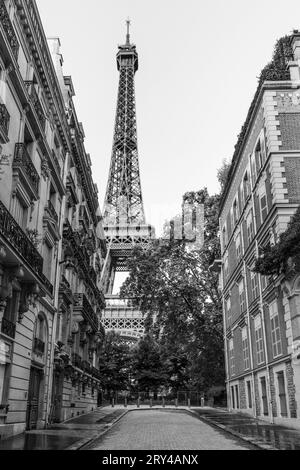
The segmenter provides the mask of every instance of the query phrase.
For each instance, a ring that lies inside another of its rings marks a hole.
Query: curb
[[[248,443],[249,444],[253,445],[259,449],[262,450],[278,450],[278,449],[272,446],[267,444],[259,443],[241,434],[240,433],[229,428],[224,425],[218,423],[205,417],[198,415],[196,411],[188,410],[189,413],[206,423],[206,424],[214,426]]]
[[[76,450],[80,450],[85,446],[91,443],[95,440],[100,438],[105,434],[119,421],[131,410],[126,410],[118,417],[111,422],[105,425],[106,429],[105,429],[100,433],[98,433],[90,437],[81,440],[70,446],[63,450],[71,450],[69,451]]]

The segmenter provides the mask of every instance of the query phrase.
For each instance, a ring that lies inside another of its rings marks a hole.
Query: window
[[[16,221],[23,230],[25,230],[27,226],[27,217],[28,211],[26,206],[25,205],[17,195],[14,199],[13,212],[13,216]]]
[[[43,252],[44,250],[44,255],[43,272],[44,274],[51,283],[52,264],[52,247],[49,246],[47,242],[45,242]]]
[[[276,301],[269,305],[271,328],[272,345],[273,353],[273,357],[277,357],[282,354],[282,350],[281,335],[280,330],[279,317],[277,307],[277,303]]]
[[[223,228],[222,233],[222,239],[223,245],[223,249],[225,249],[228,240],[227,239],[227,235],[226,224]]]
[[[254,235],[253,218],[253,213],[252,208],[248,215],[246,219],[247,233],[247,237],[249,245],[250,244],[252,240]]]
[[[257,173],[256,168],[255,157],[253,154],[251,157],[251,165],[252,181],[252,186],[254,186],[256,182],[257,178]]]
[[[242,279],[239,283],[239,287],[238,285],[239,291],[239,297],[241,313],[245,311],[246,310],[246,306],[245,291],[244,280]]]
[[[239,390],[238,385],[235,385],[236,402],[236,408],[240,409],[238,408],[240,408],[239,397]]]
[[[234,375],[235,373],[235,364],[234,349],[233,340],[232,338],[229,342],[229,362],[231,375]]]
[[[268,276],[263,276],[262,274],[261,279],[261,286],[263,292],[266,288],[268,283]]]
[[[244,202],[246,202],[249,196],[251,191],[249,178],[248,171],[245,174],[243,181],[243,190]]]
[[[268,416],[268,401],[267,394],[266,379],[265,377],[261,377],[260,379],[261,385],[261,394],[262,404],[263,414],[266,416]]]
[[[251,381],[247,381],[247,385],[246,389],[247,389],[248,408],[251,409],[252,407],[252,396],[251,385]]]
[[[258,279],[258,274],[254,272],[251,272],[251,286],[252,296],[252,300],[254,300],[259,296]]]
[[[34,337],[33,350],[34,353],[40,356],[44,356],[45,352],[46,352],[47,338],[47,327],[45,319],[42,314],[39,314],[36,321]]]
[[[263,335],[262,328],[261,319],[262,318],[258,317],[255,320],[255,325],[254,323],[255,331],[255,342],[256,348],[257,362],[258,366],[264,362],[264,352]]]
[[[265,220],[267,216],[268,212],[267,201],[266,194],[263,194],[260,198],[260,208],[261,222],[262,224]]]
[[[228,254],[225,255],[224,264],[224,270],[225,280],[227,279],[229,272],[228,258]]]
[[[245,370],[249,369],[250,365],[249,358],[249,345],[248,338],[247,327],[244,327],[242,330],[242,346],[243,352],[244,368]]]
[[[287,417],[288,415],[287,406],[287,402],[285,384],[285,380],[284,373],[285,372],[281,371],[277,373],[278,391],[279,400],[280,408],[280,413],[282,417]]]
[[[235,393],[234,386],[231,386],[231,395],[232,407],[234,410],[236,406],[235,405]]]
[[[255,149],[255,159],[257,171],[259,172],[263,165],[263,160],[261,146],[261,142],[259,141]]]
[[[241,238],[240,234],[239,234],[236,239],[235,241],[236,249],[236,253],[237,261],[239,261],[240,260],[242,256],[241,243]]]
[[[237,223],[239,216],[239,214],[237,201],[236,198],[233,205],[233,223],[234,221],[233,225],[235,225]]]
[[[229,296],[226,300],[226,308],[227,320],[229,321],[231,317],[231,299]]]

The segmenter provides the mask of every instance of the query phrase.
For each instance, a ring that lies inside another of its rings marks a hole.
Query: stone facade
[[[108,280],[102,271],[106,256],[106,248],[97,197],[97,188],[92,179],[90,157],[85,151],[83,125],[78,121],[73,101],[74,90],[71,78],[63,75],[59,40],[55,38],[47,42],[34,0],[0,0],[0,235],[0,439],[20,433],[27,429],[42,428],[50,422],[61,421],[96,408],[101,387],[98,364],[99,349],[104,333],[100,320],[105,304],[102,288]]]
[[[253,271],[255,261],[259,256],[261,248],[277,242],[280,234],[285,231],[300,202],[299,194],[300,168],[300,144],[299,137],[300,113],[300,34],[296,31],[290,38],[289,46],[293,56],[286,58],[286,71],[277,71],[278,81],[268,80],[260,83],[248,115],[242,138],[240,138],[221,203],[220,224],[222,255],[222,266],[221,283],[223,299],[228,400],[229,408],[247,411],[260,418],[296,427],[300,427],[300,394],[299,343],[299,278],[296,274],[288,279],[281,276],[263,276]],[[240,401],[232,399],[231,386],[240,383],[251,381],[251,409],[245,409],[245,386],[240,387]]]

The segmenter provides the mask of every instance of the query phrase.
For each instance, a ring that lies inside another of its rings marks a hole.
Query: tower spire
[[[126,43],[127,46],[130,46],[130,28],[131,22],[129,18],[129,16],[126,21],[127,28]]]

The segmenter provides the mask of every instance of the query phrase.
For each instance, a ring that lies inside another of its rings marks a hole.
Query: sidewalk
[[[261,449],[272,450],[300,450],[300,431],[295,430],[261,421],[241,413],[233,413],[225,410],[208,408],[192,408],[192,411],[198,415],[200,419],[232,434],[256,445]]]
[[[126,409],[120,406],[115,408],[109,407],[104,407],[92,412],[69,420],[63,423],[51,425],[47,429],[30,431],[15,437],[0,442],[0,450],[76,450],[87,443],[92,439],[99,436],[103,433],[126,413]]]

